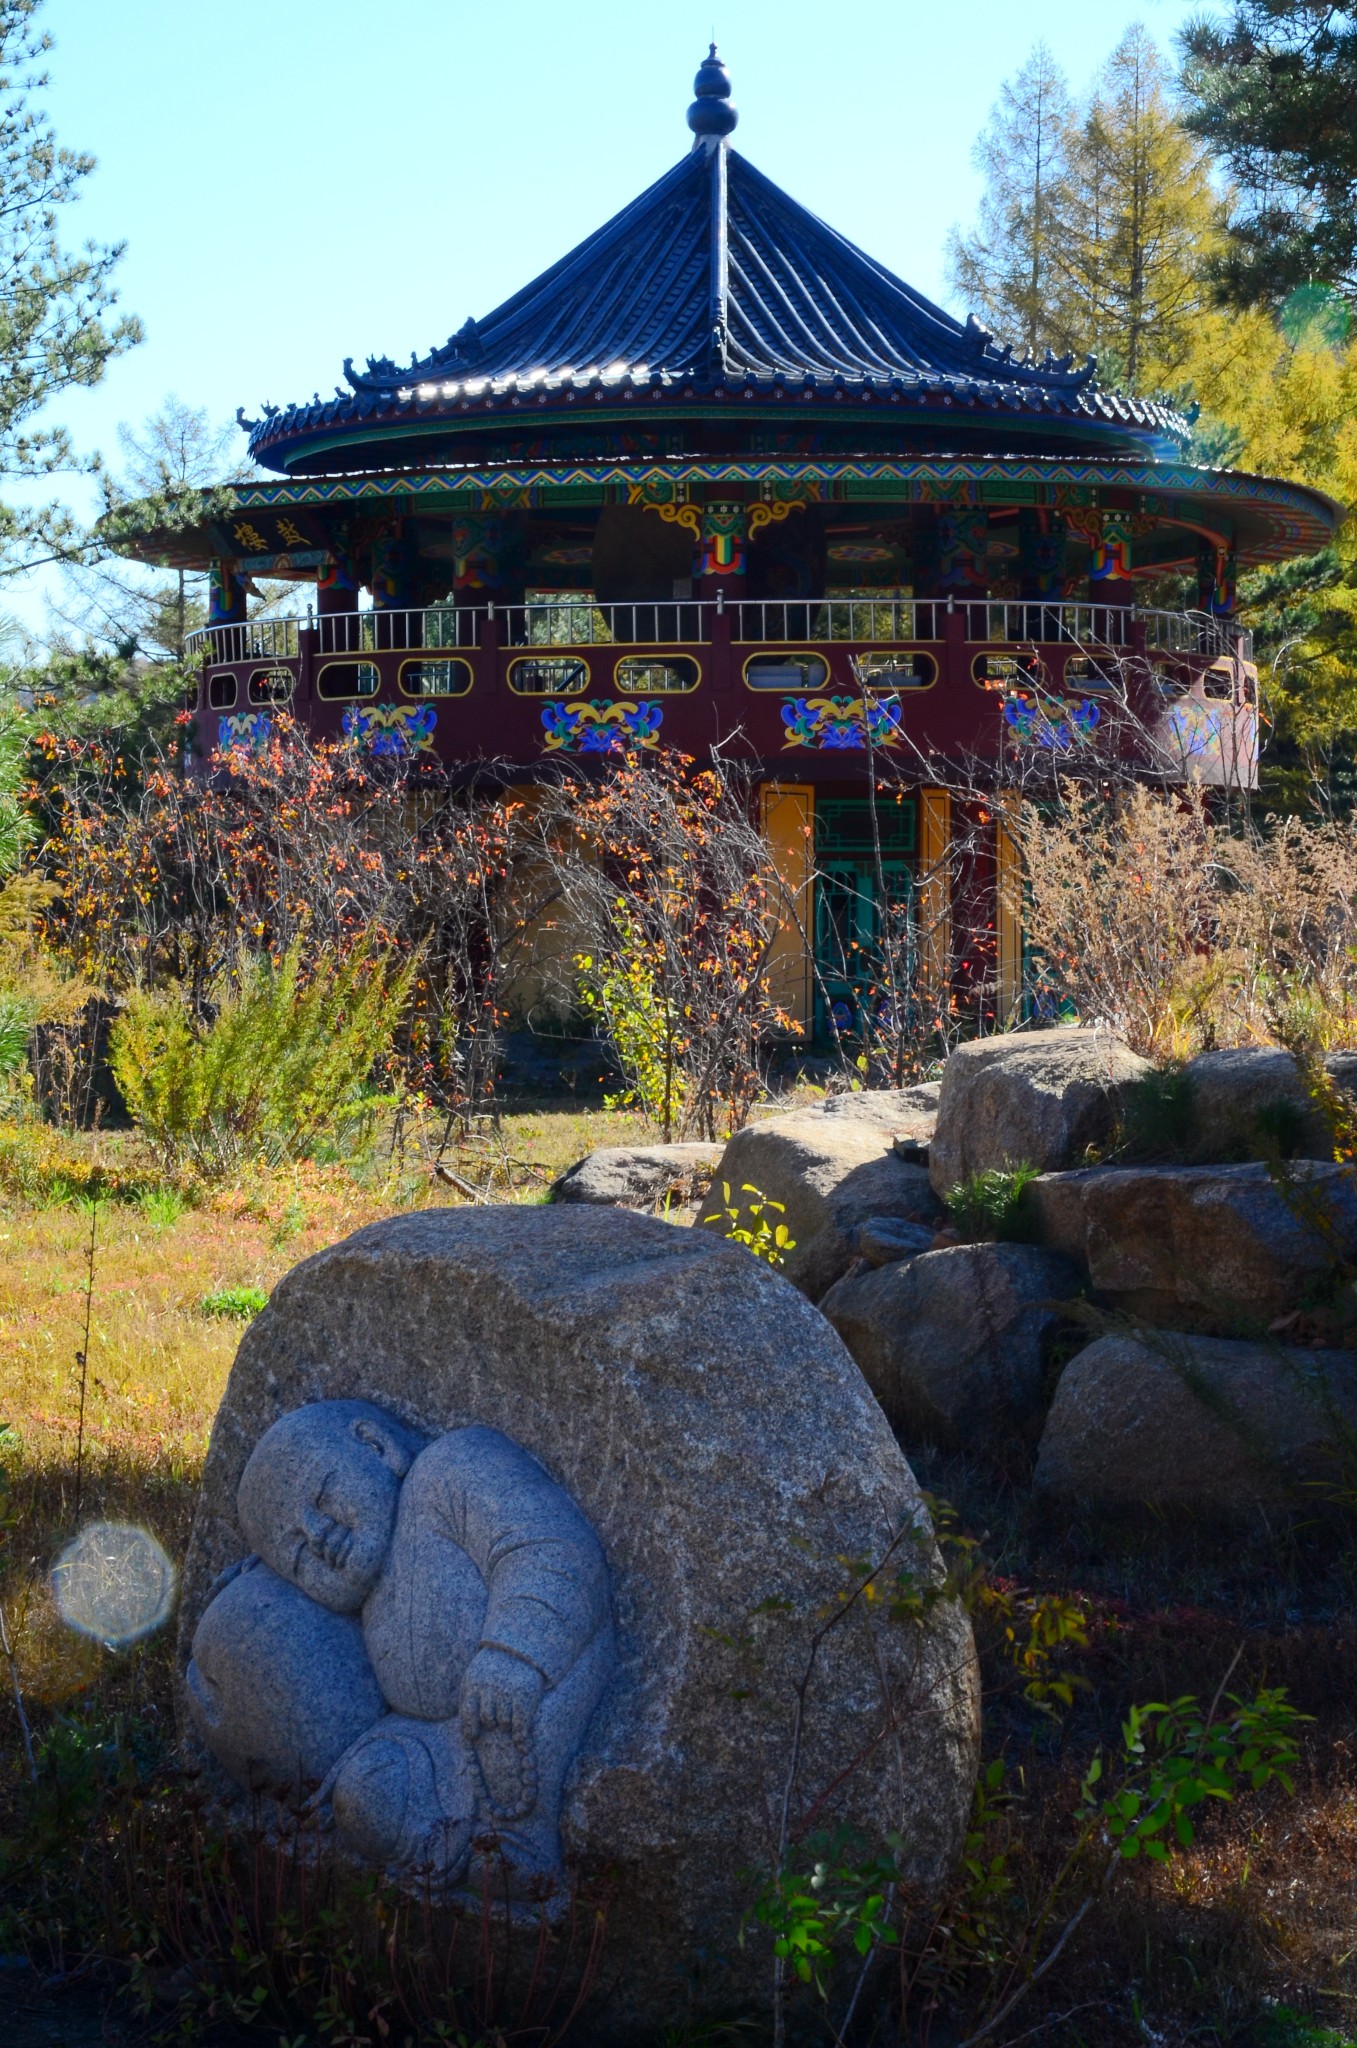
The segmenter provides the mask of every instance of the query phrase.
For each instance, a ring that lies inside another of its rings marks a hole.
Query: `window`
[[[247,695],[249,704],[255,706],[287,703],[291,697],[294,681],[292,673],[287,669],[276,667],[256,670],[250,676]]]
[[[573,695],[582,693],[589,685],[590,671],[588,662],[579,658],[563,656],[523,656],[511,660],[508,669],[509,688],[517,694],[536,695]]]
[[[1233,675],[1229,667],[1208,669],[1204,677],[1204,693],[1207,700],[1225,701],[1234,699],[1234,682]]]
[[[825,688],[829,681],[829,664],[820,654],[798,652],[772,655],[756,655],[747,660],[744,667],[744,675],[747,686],[757,690],[791,691],[815,691]]]
[[[622,658],[616,663],[615,682],[620,692],[633,695],[672,694],[695,690],[700,680],[700,664],[693,658],[682,654],[662,657],[636,656]]]
[[[337,700],[372,697],[379,693],[380,675],[376,664],[368,661],[327,662],[320,670],[317,681],[317,692],[322,699]]]
[[[1069,688],[1102,689],[1113,687],[1119,681],[1119,673],[1114,661],[1075,656],[1066,661],[1065,682]]]
[[[1048,679],[1043,665],[1035,655],[1013,656],[982,654],[975,657],[972,664],[972,678],[983,688],[1006,691],[1015,687],[1045,685]]]
[[[904,652],[897,654],[868,655],[852,657],[852,665],[859,684],[880,688],[927,688],[937,680],[938,664],[932,655],[921,652]]]
[[[207,702],[210,709],[229,710],[236,705],[239,687],[235,676],[231,671],[220,671],[208,677]]]
[[[461,659],[406,661],[400,665],[399,686],[403,695],[420,698],[459,696],[468,692],[472,685],[472,671],[469,663]]]

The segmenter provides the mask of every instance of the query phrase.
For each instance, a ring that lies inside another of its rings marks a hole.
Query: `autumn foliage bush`
[[[595,1025],[625,1077],[622,1099],[640,1107],[665,1133],[714,1133],[742,1120],[760,1085],[760,1051],[783,1020],[769,992],[769,956],[784,915],[779,880],[744,787],[720,767],[697,771],[681,756],[630,755],[603,763],[598,777],[563,775],[517,795],[490,764],[470,783],[416,757],[373,759],[348,742],[319,742],[282,716],[264,744],[213,759],[191,775],[173,754],[134,765],[103,741],[43,736],[31,798],[44,827],[38,854],[46,951],[83,992],[97,991],[103,1008],[73,1020],[67,1065],[86,1074],[103,1055],[109,1008],[121,1011],[108,1043],[123,1101],[164,1158],[218,1176],[258,1153],[280,1159],[334,1138],[357,1100],[365,1062],[374,1086],[419,1097],[465,1125],[494,1095],[506,1027],[526,1012]]]

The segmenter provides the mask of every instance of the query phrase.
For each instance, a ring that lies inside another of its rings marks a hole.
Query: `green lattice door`
[[[833,1037],[869,1035],[871,1022],[887,1025],[893,989],[887,954],[893,963],[896,990],[913,985],[912,861],[916,824],[914,800],[884,800],[876,807],[881,860],[874,849],[871,809],[866,799],[820,799],[816,806],[817,885],[816,892],[817,1033]]]

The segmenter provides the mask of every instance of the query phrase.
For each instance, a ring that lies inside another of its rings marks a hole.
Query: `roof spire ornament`
[[[731,84],[728,70],[717,54],[717,46],[712,42],[708,56],[699,67],[694,82],[695,99],[687,111],[687,123],[701,146],[714,147],[734,130],[738,120],[738,112],[731,100]]]

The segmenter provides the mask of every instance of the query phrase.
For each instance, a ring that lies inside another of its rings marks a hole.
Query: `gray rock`
[[[1097,1168],[1038,1177],[1025,1192],[1027,1210],[1040,1243],[1082,1263],[1097,1290],[1120,1310],[1151,1323],[1238,1335],[1254,1334],[1291,1310],[1333,1269],[1334,1260],[1357,1255],[1357,1191],[1350,1171],[1336,1164],[1294,1161],[1280,1186],[1261,1163],[1234,1166]]]
[[[1191,1148],[1194,1157],[1203,1161],[1259,1158],[1284,1139],[1282,1150],[1299,1157],[1330,1161],[1334,1158],[1334,1132],[1302,1085],[1293,1056],[1282,1048],[1240,1047],[1206,1052],[1189,1061],[1183,1070],[1190,1089]],[[1324,1063],[1329,1074],[1343,1089],[1357,1093],[1357,1053],[1330,1054]]]
[[[896,1431],[906,1440],[1003,1454],[1011,1445],[1015,1431],[1034,1440],[1043,1413],[1049,1349],[1063,1319],[1053,1305],[1077,1293],[1079,1277],[1069,1262],[1048,1251],[1024,1245],[982,1244],[938,1249],[837,1283],[820,1302],[821,1311],[843,1338]]]
[[[871,1217],[859,1226],[853,1235],[853,1250],[856,1257],[865,1259],[873,1268],[918,1256],[932,1249],[936,1233],[931,1226],[914,1224],[890,1217]]]
[[[685,1202],[705,1193],[724,1149],[717,1143],[691,1143],[644,1147],[604,1147],[596,1149],[568,1169],[550,1186],[549,1201],[558,1202],[650,1209],[669,1197]]]
[[[1143,1503],[1194,1504],[1225,1512],[1259,1501],[1274,1501],[1330,1466],[1342,1432],[1357,1424],[1357,1360],[1351,1353],[1299,1350],[1165,1332],[1101,1338],[1069,1360],[1061,1377],[1039,1448],[1035,1484],[1053,1495],[1117,1508]]]
[[[1026,1163],[1046,1171],[1078,1165],[1089,1146],[1106,1140],[1114,1127],[1123,1090],[1153,1070],[1110,1032],[1097,1028],[1074,1028],[1000,1035],[958,1046],[944,1067],[929,1166],[933,1188],[944,1198],[960,1182],[983,1171],[1012,1169]]]
[[[244,1337],[215,1425],[182,1586],[181,1660],[204,1666],[216,1576],[264,1543],[277,1565],[369,1580],[374,1560],[346,1545],[345,1526],[385,1515],[315,1494],[298,1536],[320,1559],[299,1568],[276,1530],[313,1467],[301,1439],[267,1432],[310,1404],[367,1403],[372,1465],[359,1466],[362,1500],[390,1494],[379,1466],[412,1460],[398,1490],[397,1532],[412,1479],[441,1447],[489,1437],[540,1477],[496,1480],[494,1498],[546,1486],[553,1513],[578,1516],[591,1537],[566,1536],[565,1594],[593,1598],[582,1554],[595,1539],[606,1569],[617,1660],[560,1791],[565,1865],[609,1868],[616,1878],[605,1960],[606,2001],[586,2026],[591,2041],[644,2038],[684,2010],[699,2019],[768,2004],[769,1950],[737,1939],[750,1892],[740,1873],[768,1867],[788,1768],[793,1699],[814,1630],[847,1581],[841,1559],[891,1555],[927,1575],[938,1568],[918,1488],[863,1380],[829,1325],[795,1290],[738,1246],[614,1209],[541,1206],[447,1210],[391,1218],[296,1267]],[[822,1819],[907,1841],[910,1881],[936,1886],[962,1840],[977,1751],[977,1687],[969,1622],[951,1602],[931,1608],[921,1632],[884,1621],[862,1601],[824,1641],[812,1675],[794,1803],[803,1812],[856,1757],[860,1763],[828,1797]],[[434,1809],[445,1823],[444,1870],[455,1868],[466,1809],[465,1695],[486,1625],[446,1621],[495,1578],[481,1514],[439,1472],[402,1568],[452,1646],[430,1665],[409,1627],[392,1677],[391,1617],[364,1646],[392,1718],[336,1768],[332,1753],[349,1731],[324,1719],[299,1761],[307,1775],[329,1762],[335,1828],[353,1851],[409,1867],[404,1815]],[[329,1626],[358,1631],[361,1621],[309,1597],[261,1563],[242,1582],[265,1572]],[[518,1695],[494,1701],[494,1725],[516,1749]],[[505,1641],[531,1682],[547,1653],[524,1637]],[[201,1759],[200,1704],[184,1697],[183,1745]],[[454,1717],[449,1667],[477,1634]],[[395,1535],[360,1613],[396,1575]],[[900,1742],[879,1742],[884,1714],[904,1712]],[[690,1965],[706,1958],[694,1995]]]
[[[837,1122],[847,1120],[874,1125],[894,1136],[903,1136],[925,1145],[930,1139],[936,1118],[941,1082],[917,1083],[901,1090],[869,1089],[853,1090],[830,1096],[810,1110],[799,1114],[820,1114]]]
[[[725,1204],[723,1189],[729,1186],[731,1203],[749,1203],[748,1186],[784,1206],[782,1216],[795,1246],[782,1270],[810,1300],[816,1300],[846,1271],[854,1256],[854,1232],[867,1219],[885,1216],[926,1224],[942,1214],[923,1169],[898,1160],[890,1151],[891,1133],[872,1119],[819,1113],[781,1117],[746,1127],[731,1138],[698,1219],[719,1218]]]

